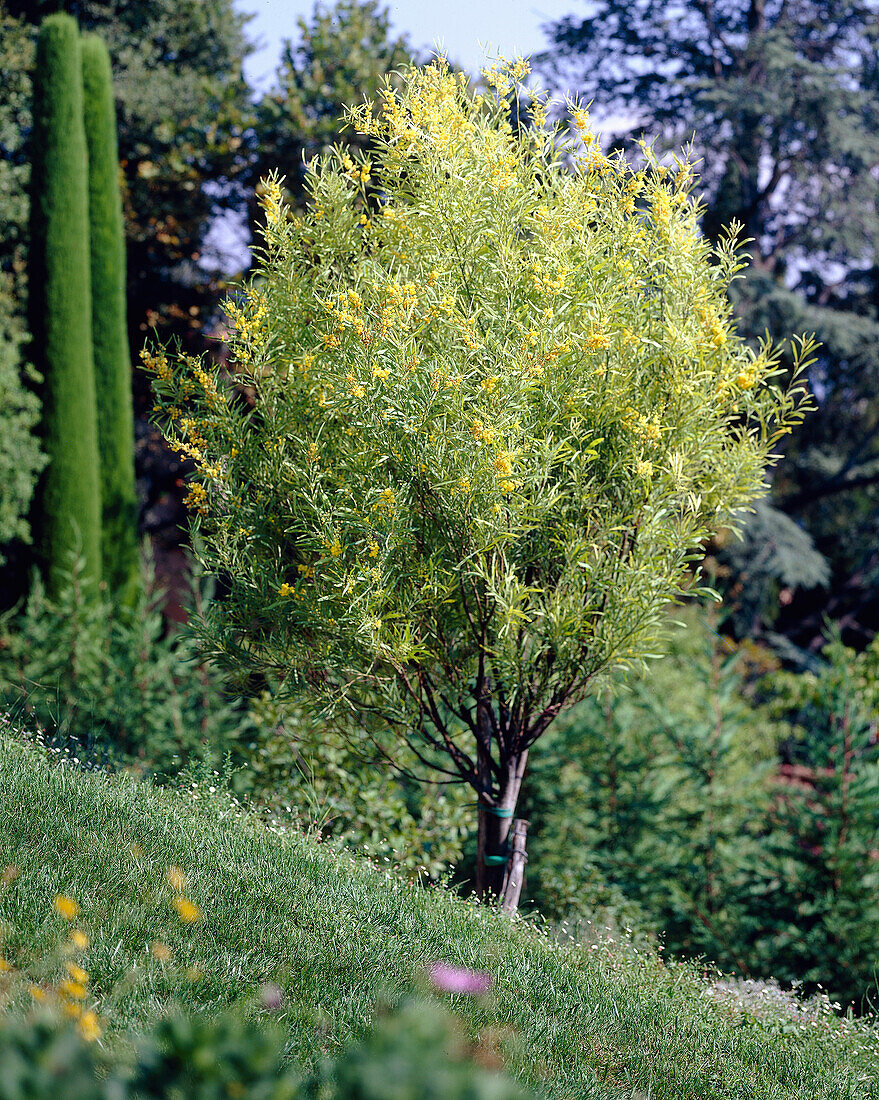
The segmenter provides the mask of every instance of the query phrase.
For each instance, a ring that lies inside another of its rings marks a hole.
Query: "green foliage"
[[[510,126],[507,96],[528,66],[500,64],[490,79],[492,95],[472,98],[465,79],[442,62],[408,72],[402,93],[388,87],[378,119],[369,104],[351,111],[351,124],[374,141],[383,205],[371,217],[363,204],[372,163],[341,152],[314,172],[309,210],[300,219],[284,208],[277,180],[267,187],[265,251],[258,278],[226,305],[234,330],[230,343],[247,400],[234,398],[221,374],[186,357],[152,359],[164,431],[199,467],[189,496],[205,540],[205,568],[229,579],[229,596],[204,622],[203,640],[229,666],[377,714],[435,768],[471,785],[484,808],[514,809],[529,749],[560,710],[592,690],[593,680],[648,653],[660,630],[665,602],[693,583],[687,567],[699,542],[762,492],[773,445],[802,417],[807,402],[799,382],[778,386],[777,350],[767,345],[757,355],[734,336],[726,290],[740,264],[730,240],[714,252],[699,234],[690,165],[670,176],[648,150],[638,170],[603,154],[582,110],[569,134],[536,123],[549,104],[532,92],[533,128]],[[509,819],[495,814],[480,829],[480,847],[502,864]],[[801,369],[811,350],[806,341],[794,352]]]
[[[249,1021],[231,1014],[216,1020],[194,1018],[178,1013],[162,1019],[143,1044],[131,1087],[135,1096],[157,1100],[182,1095],[193,1100],[207,1100],[227,1096],[236,1096],[244,1100],[292,1100],[301,1095],[298,1074],[283,1065],[283,1037],[279,1030],[263,1022]]]
[[[21,346],[23,337],[20,324],[15,316],[8,290],[10,280],[0,272],[0,567],[4,564],[3,546],[15,539],[25,542],[31,541],[27,517],[37,478],[46,461],[34,432],[39,418],[39,404],[35,395],[22,384]]]
[[[256,131],[260,137],[252,172],[256,181],[274,172],[282,175],[293,201],[300,206],[306,198],[307,164],[317,156],[327,156],[340,139],[340,121],[346,106],[377,99],[387,77],[399,88],[399,73],[416,58],[406,37],[392,38],[389,11],[376,0],[336,0],[334,4],[316,3],[310,20],[298,17],[299,40],[284,42],[277,78],[278,86],[260,100],[256,112]],[[369,147],[366,136],[349,130],[343,135],[346,144],[363,152]]]
[[[834,998],[866,1008],[875,992],[879,911],[876,904],[879,762],[874,736],[879,678],[876,650],[858,656],[834,643],[819,675],[772,672],[756,701],[750,698],[740,656],[734,658],[694,616],[669,656],[618,699],[584,704],[551,735],[533,760],[532,837],[528,895],[555,918],[598,920],[660,934],[669,950],[707,959],[743,974],[823,986]],[[576,796],[579,812],[571,816],[563,806]]]
[[[43,1011],[25,1017],[10,1013],[0,1023],[0,1100],[51,1100],[59,1096],[59,1077],[63,1077],[63,1097],[67,1100],[189,1100],[214,1100],[230,1096],[245,1100],[489,1100],[526,1100],[528,1094],[508,1077],[475,1065],[446,1012],[430,1002],[410,1000],[394,1012],[387,1012],[367,1038],[324,1063],[319,1073],[305,1080],[284,1059],[285,1035],[275,1023],[245,1019],[239,1011],[216,1019],[192,1017],[177,1010],[163,1017],[147,1034],[137,1039],[137,1060],[131,1072],[118,1067],[107,1053],[83,1040],[73,1023]]]
[[[773,787],[768,819],[773,828],[760,877],[767,883],[761,910],[752,916],[762,933],[755,942],[760,950],[777,955],[780,961],[773,971],[783,978],[819,982],[839,997],[874,1004],[879,976],[879,870],[876,841],[879,831],[879,648],[875,641],[861,654],[846,648],[835,635],[824,652],[824,661],[817,672],[798,675],[780,672],[767,679],[766,696],[773,710],[791,729],[781,746],[783,762],[779,781]]]
[[[66,747],[85,760],[104,760],[177,784],[182,767],[189,767],[196,794],[209,800],[214,787],[220,805],[240,797],[277,820],[293,820],[415,873],[423,871],[439,879],[460,856],[467,820],[461,788],[420,787],[392,769],[374,747],[380,733],[321,719],[303,708],[281,703],[268,692],[253,700],[229,693],[224,677],[198,658],[193,641],[180,633],[167,633],[161,610],[162,593],[147,585],[128,615],[108,592],[87,600],[81,566],[72,573],[56,600],[49,599],[38,582],[25,606],[0,617],[0,705],[41,730],[55,747]],[[208,593],[196,585],[186,601],[198,610]],[[402,768],[415,762],[395,745],[389,744]]]
[[[33,362],[42,379],[42,441],[49,462],[40,485],[36,530],[49,590],[59,593],[62,576],[77,554],[84,559],[85,574],[96,588],[101,576],[100,497],[91,324],[88,227],[88,171],[84,128],[79,35],[75,21],[65,14],[47,17],[38,35],[33,108],[30,250],[30,308]]]
[[[533,1095],[504,1075],[476,1067],[468,1056],[467,1045],[447,1014],[439,1005],[410,1000],[393,1013],[387,1012],[379,1024],[363,1042],[347,1050],[313,1082],[306,1091],[308,1096],[356,1100],[523,1100]]]
[[[0,270],[8,286],[19,317],[23,312],[26,266],[25,261],[28,213],[27,189],[30,171],[30,165],[26,155],[26,137],[32,125],[32,90],[31,77],[34,61],[34,37],[26,27],[10,15],[5,4],[0,7],[0,85],[3,91],[0,101],[0,222],[4,229],[0,237]]]
[[[165,635],[159,592],[143,589],[130,614],[119,608],[110,594],[90,592],[90,581],[81,563],[65,577],[56,598],[50,597],[37,581],[24,608],[7,612],[0,621],[0,704],[33,723],[55,742],[127,762],[160,776],[176,775],[181,763],[198,757],[217,765],[240,741],[253,736],[246,709],[225,697],[221,675],[197,659],[192,642],[177,634]]]
[[[66,1100],[115,1100],[126,1095],[115,1081],[115,1089],[108,1081],[99,1081],[96,1070],[101,1061],[87,1044],[83,1042],[72,1023],[62,1024],[59,1018],[47,1013],[35,1014],[28,1018],[4,1012],[0,1027],[0,1064],[4,1068],[0,1078],[0,1100],[48,1100],[62,1096]]]
[[[345,717],[333,719],[311,713],[307,705],[284,702],[267,691],[251,703],[250,714],[254,724],[254,738],[236,754],[245,766],[233,777],[236,792],[282,817],[292,807],[298,817],[349,847],[405,869],[410,875],[425,872],[434,879],[442,878],[462,856],[463,843],[475,814],[467,809],[467,794],[460,785],[419,784],[410,779],[418,758],[380,728],[372,728]]]
[[[140,558],[138,538],[138,507],[135,489],[131,369],[128,347],[125,292],[125,251],[111,66],[106,46],[97,35],[85,35],[81,42],[84,120],[89,170],[89,220],[94,361],[100,472],[102,552],[102,575],[111,593],[125,605],[136,601],[140,576]]]

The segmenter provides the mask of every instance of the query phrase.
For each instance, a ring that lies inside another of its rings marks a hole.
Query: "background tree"
[[[107,48],[97,35],[85,35],[81,41],[84,117],[88,162],[89,230],[95,382],[101,491],[102,575],[110,590],[122,603],[134,606],[140,581],[140,556],[138,534],[138,508],[135,487],[131,370],[127,336],[125,288],[125,254],[111,65]]]
[[[81,0],[73,5],[56,0],[3,0],[8,20],[35,25],[52,10],[72,10],[82,31],[95,31],[108,46],[112,60],[118,121],[119,151],[125,182],[125,217],[128,246],[128,301],[131,341],[136,354],[149,328],[158,324],[185,335],[198,333],[217,297],[208,271],[199,266],[207,233],[217,213],[242,202],[234,183],[247,164],[241,154],[250,110],[248,90],[242,75],[242,61],[249,49],[243,32],[247,17],[237,13],[231,0],[139,0],[121,5],[110,0]]]
[[[199,465],[189,500],[199,520],[206,569],[227,579],[229,598],[203,624],[205,642],[228,665],[378,716],[433,769],[474,789],[479,801],[478,890],[500,893],[510,828],[531,747],[563,709],[592,689],[595,678],[646,653],[669,599],[693,582],[686,565],[705,534],[759,494],[772,445],[803,413],[803,392],[775,387],[776,355],[767,345],[758,355],[731,335],[726,288],[738,264],[729,242],[712,255],[697,231],[689,165],[671,176],[648,155],[638,171],[600,152],[584,111],[576,111],[570,146],[544,128],[512,129],[507,98],[528,67],[519,62],[493,70],[494,96],[470,98],[466,82],[440,63],[409,73],[402,95],[386,90],[380,116],[367,104],[352,117],[374,142],[383,203],[373,216],[363,208],[370,163],[343,153],[313,176],[311,201],[303,216],[288,216],[277,182],[268,187],[266,243],[258,279],[226,307],[235,330],[231,348],[249,399],[233,399],[218,376],[189,358],[150,357],[168,437]],[[565,151],[575,158],[575,172],[562,166]]]
[[[117,110],[127,257],[127,327],[133,361],[153,325],[201,349],[205,324],[212,315],[226,271],[224,257],[204,259],[211,229],[224,211],[243,211],[251,104],[240,66],[248,48],[244,33],[245,18],[237,13],[231,0],[196,0],[118,3],[85,0],[72,6],[81,29],[98,33],[110,48]],[[34,42],[39,20],[50,11],[71,5],[0,0],[0,212],[4,227],[0,247],[0,268],[10,289],[13,323],[23,323],[27,291],[25,261],[28,245],[28,154]],[[183,567],[174,557],[184,513],[180,500],[182,462],[168,451],[146,421],[149,396],[146,380],[135,370],[133,377],[138,482],[142,506],[141,523],[156,541],[159,571]],[[27,588],[32,556],[18,543],[7,548],[1,602],[9,607]]]
[[[96,587],[101,578],[101,516],[91,316],[88,167],[83,115],[83,93],[80,42],[75,20],[60,13],[46,18],[38,36],[34,85],[29,263],[31,288],[29,306],[33,359],[41,380],[41,434],[48,462],[39,487],[36,516],[41,561],[51,591],[59,591],[76,555],[83,558],[85,578]]]
[[[710,204],[702,226],[712,240],[735,217],[752,240],[753,268],[737,292],[742,333],[754,339],[767,327],[778,337],[806,326],[823,343],[811,375],[821,410],[792,440],[774,490],[774,502],[807,528],[832,565],[831,589],[824,599],[813,593],[785,611],[779,623],[802,645],[820,644],[821,614],[829,611],[862,637],[879,625],[879,605],[873,592],[879,575],[877,384],[879,377],[879,324],[875,321],[879,182],[879,85],[876,66],[879,5],[873,0],[747,0],[687,0],[674,6],[594,0],[584,17],[570,15],[549,27],[551,45],[543,65],[615,118],[623,145],[644,132],[670,150],[693,138]],[[776,593],[774,613],[766,617],[769,624],[781,611]]]
[[[4,546],[14,540],[27,544],[31,537],[27,518],[37,478],[45,463],[35,431],[39,418],[39,403],[35,394],[22,385],[22,359],[21,348],[24,338],[23,326],[15,315],[6,277],[0,274],[0,566],[5,565]]]
[[[336,4],[316,3],[310,20],[298,18],[299,40],[285,40],[277,74],[277,87],[261,99],[256,109],[256,131],[259,136],[254,167],[254,181],[280,172],[293,203],[302,204],[305,200],[306,163],[319,155],[326,155],[340,139],[361,151],[369,145],[366,136],[348,129],[340,135],[340,125],[344,109],[368,100],[373,103],[388,76],[399,87],[397,73],[418,58],[405,35],[392,38],[389,11],[376,0],[338,0]]]
[[[0,197],[0,323],[0,565],[5,565],[10,542],[27,543],[31,537],[27,519],[37,475],[45,463],[34,432],[39,416],[38,400],[24,385],[23,348],[26,333],[22,305],[26,280],[27,170],[24,163],[23,146],[31,121],[30,80],[27,74],[33,68],[34,41],[19,22],[11,18],[0,3]]]

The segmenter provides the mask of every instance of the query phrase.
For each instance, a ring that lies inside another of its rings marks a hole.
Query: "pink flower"
[[[271,1011],[275,1011],[279,1009],[283,1000],[284,996],[283,990],[274,983],[266,983],[260,987],[259,995],[263,1006]]]
[[[475,971],[438,961],[428,967],[428,975],[434,987],[441,991],[451,993],[461,993],[470,995],[486,993],[492,985],[492,978],[487,972]]]

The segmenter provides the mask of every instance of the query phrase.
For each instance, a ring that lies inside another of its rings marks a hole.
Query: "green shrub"
[[[91,756],[102,756],[118,764],[128,763],[159,777],[177,774],[182,762],[195,758],[216,764],[252,731],[245,707],[225,695],[223,677],[197,657],[193,643],[179,633],[167,633],[160,607],[162,595],[147,584],[129,616],[106,591],[91,596],[85,565],[80,561],[71,573],[59,574],[63,582],[53,599],[38,580],[24,606],[0,616],[0,704],[38,727],[52,741]]]
[[[875,1009],[879,983],[879,672],[879,641],[859,653],[842,645],[838,636],[831,636],[817,673],[775,672],[763,685],[768,706],[789,729],[780,747],[782,767],[772,786],[761,860],[750,876],[749,936],[759,957],[765,958],[778,978],[823,985],[835,998]]]
[[[266,691],[250,705],[255,738],[240,750],[238,757],[245,766],[234,777],[235,791],[280,814],[289,806],[305,821],[320,828],[324,834],[373,857],[396,863],[411,873],[426,871],[433,879],[443,876],[461,858],[464,840],[476,817],[465,788],[459,785],[419,784],[408,775],[418,760],[377,725],[339,716],[330,719],[313,713],[304,702],[292,703]]]
[[[58,1016],[47,1012],[39,1012],[27,1017],[6,1013],[0,1021],[0,1100],[120,1100],[127,1095],[123,1084],[99,1079],[98,1070],[103,1061],[78,1033],[72,1021],[62,1022]]]
[[[363,1042],[347,1049],[308,1086],[306,1095],[349,1100],[525,1100],[531,1094],[504,1075],[475,1067],[468,1056],[467,1045],[447,1013],[436,1004],[410,1000],[395,1012],[386,1015]]]
[[[75,555],[83,557],[86,576],[96,588],[101,576],[100,496],[91,320],[87,151],[85,142],[79,33],[74,18],[60,13],[47,17],[39,32],[34,78],[29,269],[29,307],[33,362],[42,379],[42,441],[49,462],[40,485],[36,530],[49,591],[57,594]]]
[[[874,989],[879,967],[879,868],[875,855],[879,824],[879,749],[875,741],[879,687],[879,646],[859,656],[835,643],[828,647],[824,669],[819,675],[796,675],[776,670],[762,679],[759,692],[749,686],[742,651],[735,655],[693,614],[666,657],[619,697],[584,704],[553,733],[531,763],[537,775],[528,811],[533,824],[527,893],[548,916],[659,934],[671,952],[706,957],[726,970],[827,989],[833,998],[863,1006]],[[578,809],[572,816],[563,809],[564,801],[576,798]]]
[[[0,1021],[0,1100],[185,1100],[463,1100],[527,1100],[529,1094],[505,1075],[478,1066],[447,1013],[434,1003],[411,1000],[383,1016],[366,1039],[324,1062],[319,1071],[304,1081],[285,1056],[285,1033],[273,1021],[247,1019],[241,1012],[228,1012],[218,1018],[198,1018],[175,1010],[159,1020],[146,1035],[134,1038],[137,1054],[133,1070],[119,1065],[117,1059],[93,1044],[95,1034],[56,1013],[41,1008],[27,1016],[8,1012]]]
[[[639,166],[602,152],[585,110],[573,108],[571,128],[545,126],[546,98],[531,90],[528,122],[509,113],[529,66],[500,61],[487,78],[492,92],[475,97],[462,77],[440,61],[405,74],[402,89],[386,88],[378,114],[365,104],[349,113],[354,130],[372,139],[381,191],[378,207],[366,191],[374,163],[342,152],[319,165],[309,180],[310,207],[301,217],[284,207],[278,179],[265,187],[266,231],[258,276],[228,306],[231,348],[244,393],[232,395],[226,373],[186,356],[151,358],[163,432],[198,465],[189,498],[202,529],[204,566],[228,580],[228,598],[213,607],[202,636],[227,666],[374,715],[419,754],[426,772],[468,784],[479,804],[477,890],[483,898],[502,889],[510,828],[531,748],[560,713],[593,691],[602,676],[652,653],[668,601],[694,584],[688,566],[700,541],[762,493],[776,442],[800,420],[809,404],[800,375],[812,351],[808,340],[795,347],[793,381],[780,379],[780,349],[765,345],[756,353],[737,337],[726,290],[742,263],[731,237],[714,251],[699,233],[692,164],[661,165],[647,148]]]
[[[30,533],[27,517],[37,478],[46,461],[34,432],[39,419],[39,401],[22,383],[21,345],[23,334],[15,314],[6,276],[0,272],[0,567],[4,564],[3,546],[15,539],[30,543]]]
[[[199,657],[193,639],[182,633],[168,633],[160,609],[162,594],[146,583],[130,616],[107,591],[86,599],[82,565],[67,576],[58,596],[52,599],[38,580],[25,606],[0,616],[0,705],[39,728],[50,741],[90,760],[101,759],[178,784],[182,767],[202,798],[214,793],[221,802],[232,794],[273,815],[325,833],[368,854],[438,878],[459,858],[469,820],[461,787],[419,786],[392,769],[380,754],[381,730],[321,718],[303,705],[284,704],[267,691],[252,699],[231,691],[222,673]],[[188,601],[196,612],[208,602],[208,592],[195,583]],[[387,747],[402,767],[415,761],[392,742]],[[227,757],[232,775],[215,776]]]

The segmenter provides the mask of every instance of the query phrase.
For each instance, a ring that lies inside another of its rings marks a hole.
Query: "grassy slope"
[[[259,982],[276,981],[287,993],[281,1017],[290,1030],[292,1053],[303,1062],[366,1028],[377,998],[423,987],[424,964],[439,958],[491,971],[495,992],[480,1002],[451,998],[472,1029],[495,1034],[509,1069],[554,1097],[599,1098],[649,1096],[651,1100],[710,1100],[724,1098],[861,1100],[878,1095],[879,1042],[859,1028],[804,1027],[787,1031],[754,1023],[713,1001],[692,970],[609,946],[591,951],[553,945],[532,927],[481,910],[441,890],[425,891],[307,838],[274,833],[253,822],[222,816],[123,777],[111,780],[44,763],[34,750],[0,738],[0,865],[16,864],[20,877],[0,890],[0,915],[7,924],[7,953],[19,963],[51,952],[64,924],[50,906],[59,891],[79,900],[82,923],[93,939],[86,961],[103,1016],[122,1029],[155,1016],[171,996],[208,1011],[253,994]],[[164,873],[170,863],[186,869],[190,895],[205,913],[203,923],[184,928],[176,919]],[[157,939],[172,947],[174,963],[160,963],[150,955],[149,944]],[[195,966],[203,975],[194,982],[184,971]]]

